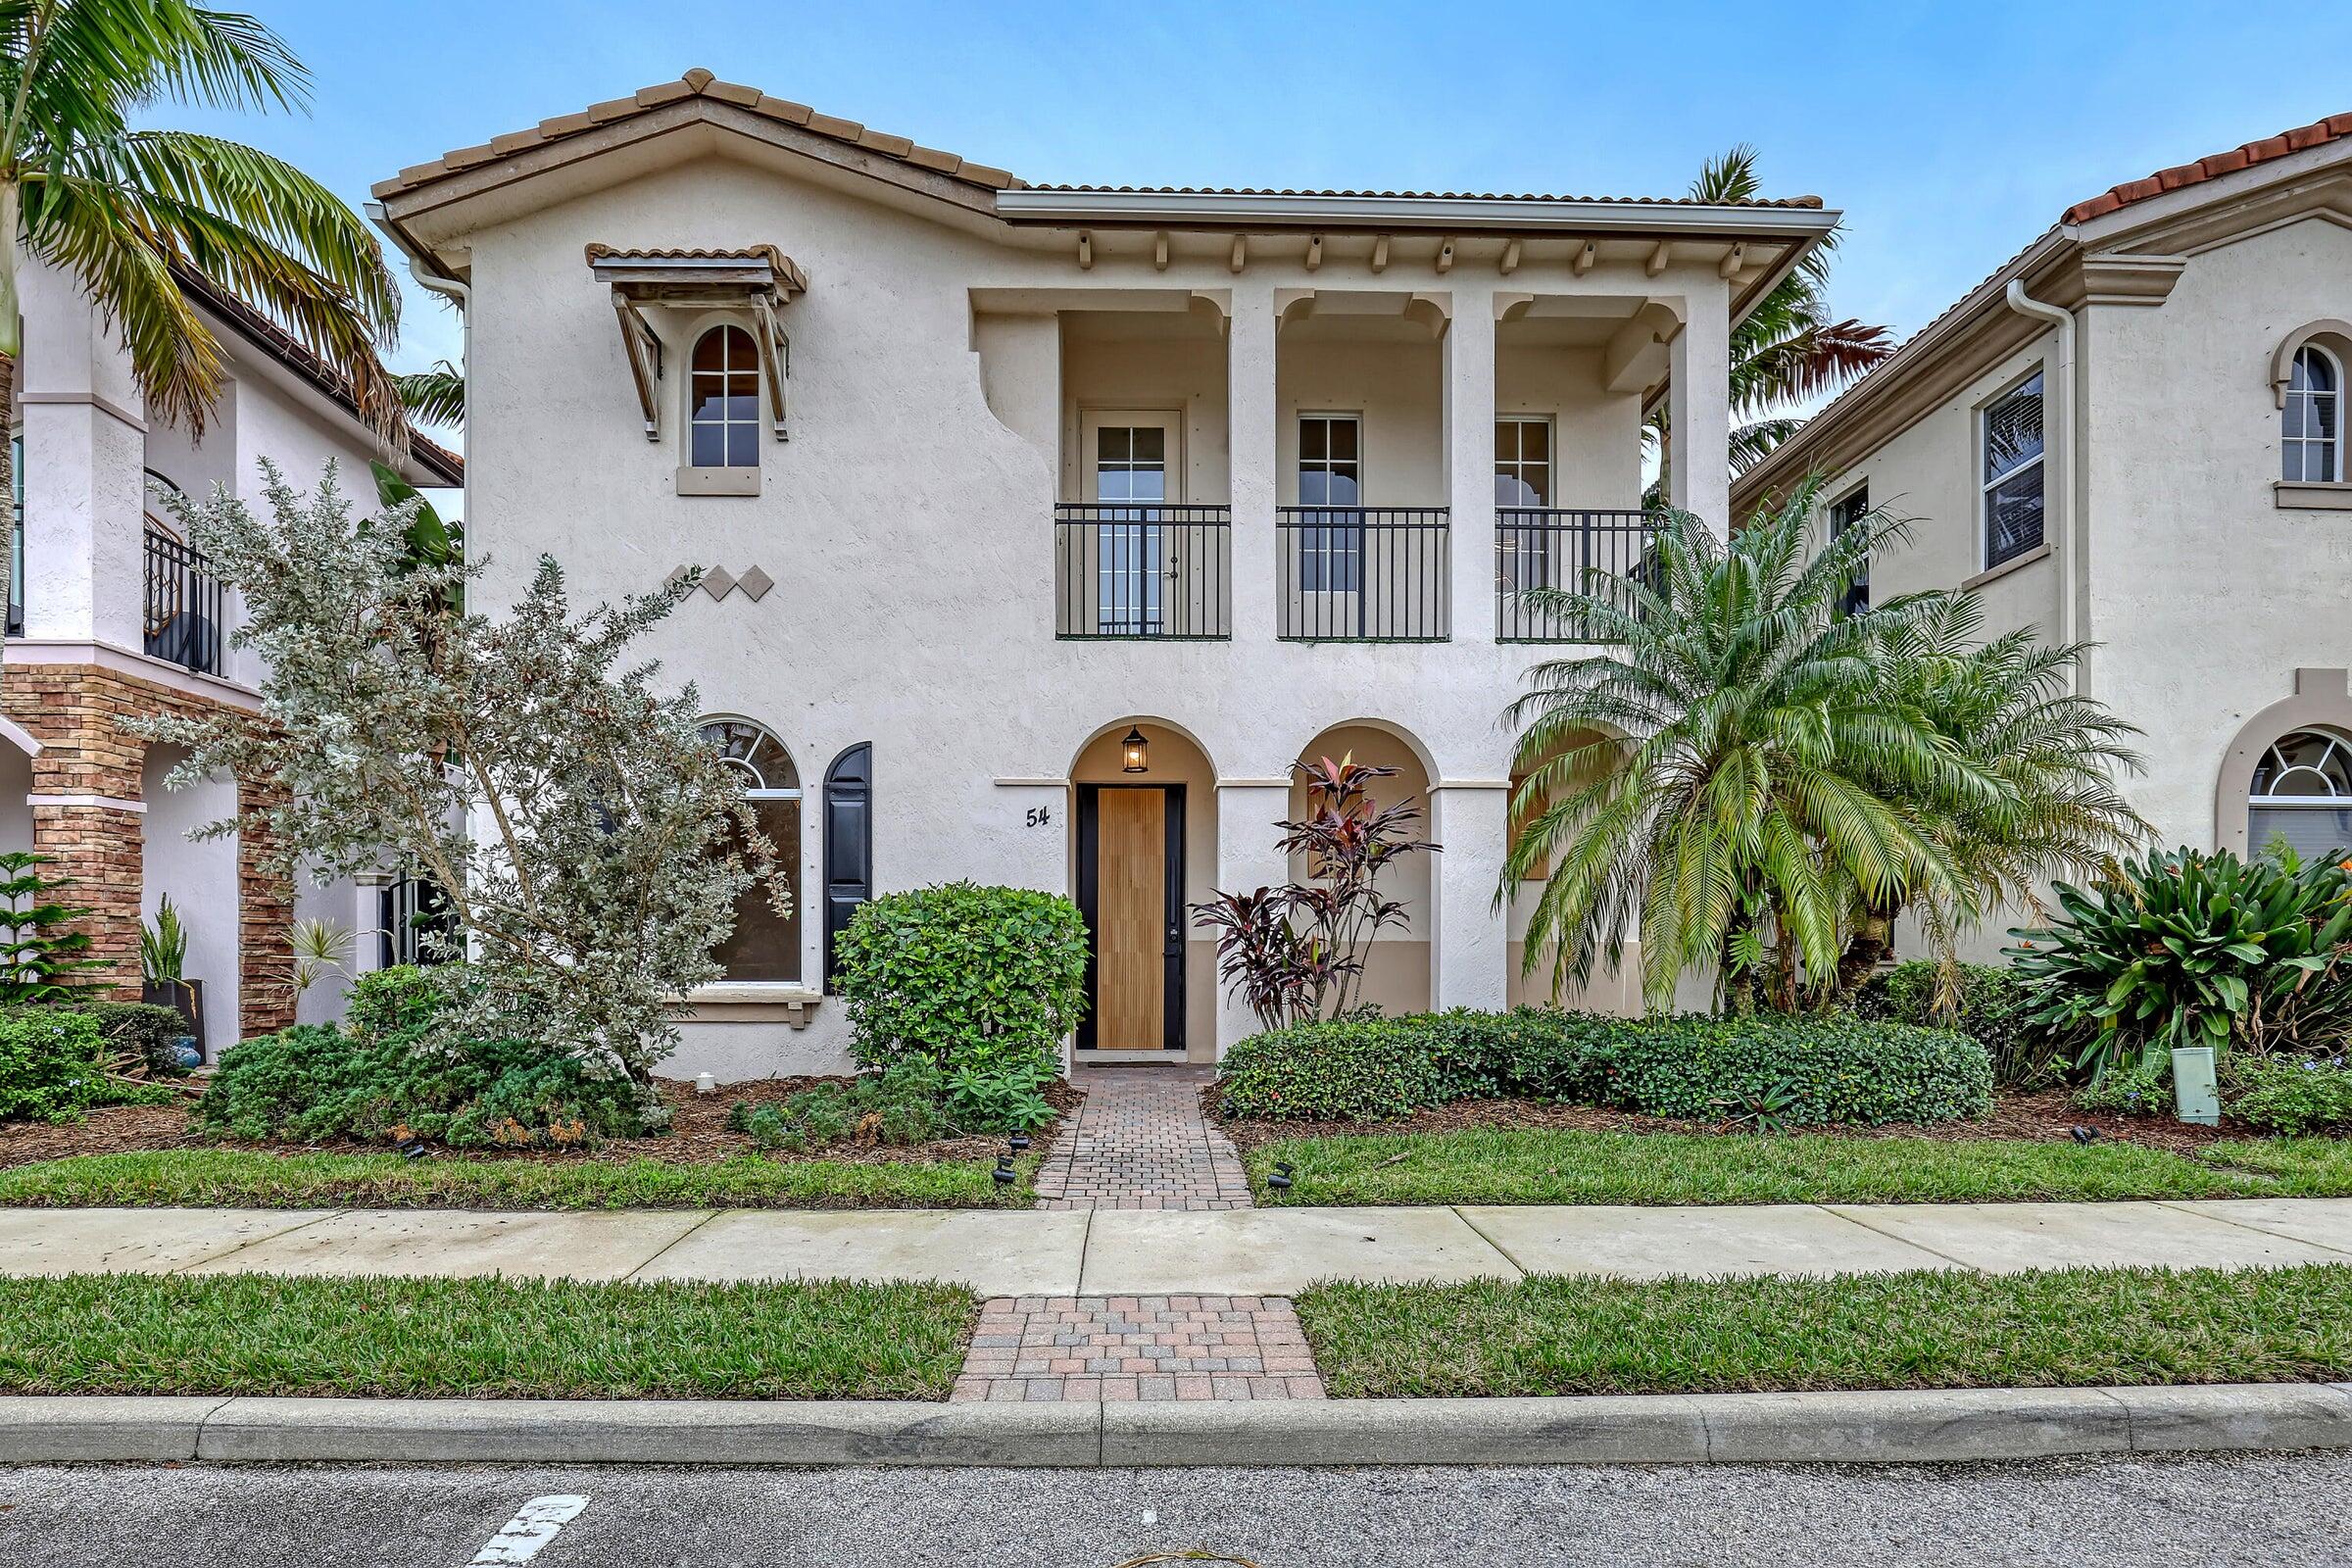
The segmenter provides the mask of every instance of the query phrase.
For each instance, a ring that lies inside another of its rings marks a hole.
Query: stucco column
[[[1450,516],[1449,624],[1452,641],[1490,643],[1494,640],[1495,545],[1494,540],[1494,487],[1495,326],[1492,288],[1456,287],[1446,336],[1445,386],[1447,495]]]
[[[1727,538],[1730,525],[1729,318],[1727,293],[1718,280],[1712,288],[1694,286],[1684,302],[1685,323],[1672,342],[1669,410],[1673,453],[1670,475],[1670,500],[1675,507],[1696,514]]]
[[[85,308],[36,325],[34,305],[27,300],[27,340],[20,386],[24,442],[25,634],[29,639],[104,642],[143,652],[145,413],[126,373],[117,374]]]
[[[1430,837],[1442,846],[1432,864],[1432,1004],[1439,1011],[1456,1006],[1497,1011],[1507,1004],[1509,915],[1494,904],[1506,854],[1508,790],[1505,782],[1480,780],[1433,784],[1428,792]]]
[[[1232,635],[1236,642],[1268,643],[1276,638],[1277,545],[1275,530],[1277,445],[1277,321],[1271,287],[1237,288],[1232,291],[1228,335],[1228,430],[1232,517]]]
[[[1216,787],[1217,828],[1217,890],[1224,892],[1250,892],[1286,883],[1290,877],[1288,858],[1278,847],[1279,830],[1274,824],[1290,816],[1290,791],[1287,779],[1221,780]],[[1220,1056],[1234,1043],[1259,1031],[1263,1027],[1247,1004],[1231,997],[1220,978],[1216,1051]]]

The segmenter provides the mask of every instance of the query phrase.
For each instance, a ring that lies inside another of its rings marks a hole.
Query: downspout
[[[366,203],[367,216],[393,243],[410,265],[412,276],[420,286],[452,300],[458,308],[462,326],[461,368],[466,375],[467,399],[470,403],[470,289],[467,283],[437,271],[427,256],[415,247],[407,235],[389,220],[381,202]],[[461,516],[470,517],[471,463],[466,464]]]
[[[2083,519],[2079,518],[2074,481],[2077,429],[2075,384],[2076,318],[2072,311],[2028,297],[2023,280],[2012,278],[2005,287],[2006,304],[2019,314],[2053,323],[2057,330],[2057,348],[2047,378],[2052,384],[2044,399],[2045,413],[2054,406],[2058,412],[2058,438],[2054,464],[2054,483],[2045,488],[2045,501],[2052,492],[2062,498],[2064,513],[2055,550],[2058,584],[2058,641],[2067,646],[2078,641],[2077,590],[2078,541]],[[2072,676],[2075,695],[2082,695],[2087,672],[2082,662],[2078,660]]]

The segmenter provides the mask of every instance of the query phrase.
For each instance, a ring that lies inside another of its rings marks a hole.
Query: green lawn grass
[[[962,1360],[961,1343],[978,1305],[970,1292],[947,1285],[816,1282],[744,1284],[613,1284],[483,1279],[78,1275],[60,1278],[0,1278],[0,1393],[15,1395],[251,1395],[458,1397],[945,1398]]]
[[[1546,1277],[1457,1285],[1327,1284],[1309,1289],[1296,1303],[1327,1388],[1333,1396],[1377,1397],[2132,1385],[2339,1380],[2352,1375],[2352,1264],[2235,1271],[2072,1269],[2004,1277],[1935,1271],[1833,1279],[1662,1280]]]
[[[1434,1134],[1306,1136],[1282,1140],[1250,1152],[1246,1164],[1260,1203],[1334,1205],[1471,1203],[1592,1203],[1668,1204],[1859,1201],[2087,1200],[2352,1195],[2352,1143],[2324,1139],[2223,1142],[2192,1157],[2131,1144],[1807,1136],[1726,1136],[1511,1129],[1474,1129]],[[1276,1193],[1263,1181],[1277,1159],[1294,1163],[1294,1186]]]
[[[411,1161],[392,1154],[294,1153],[198,1149],[85,1155],[0,1169],[0,1206],[314,1206],[587,1209],[685,1207],[1028,1207],[1038,1155],[1022,1156],[1015,1185],[999,1187],[988,1162],[785,1161],[748,1154],[707,1164],[641,1159],[624,1162],[551,1162],[436,1156]]]

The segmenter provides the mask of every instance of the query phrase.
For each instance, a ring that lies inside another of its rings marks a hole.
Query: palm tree
[[[393,379],[399,397],[411,416],[423,423],[462,428],[465,416],[466,384],[463,372],[445,358],[424,370],[395,375]]]
[[[1916,612],[1879,626],[1875,665],[1882,701],[1919,714],[1998,787],[1992,796],[1923,802],[1926,829],[1957,872],[1956,890],[1922,884],[1919,897],[1858,898],[1838,974],[1841,990],[1859,983],[1888,950],[1893,924],[1912,903],[1949,974],[1955,934],[2001,907],[2040,908],[2036,885],[2060,877],[2082,883],[2113,873],[2119,857],[2145,846],[2154,831],[2116,789],[2117,774],[2139,771],[2141,760],[2126,743],[2141,732],[2073,687],[2082,645],[2043,645],[2030,628],[1980,642],[1984,614],[1975,594],[1923,595]]]
[[[1745,1011],[1769,963],[1773,1000],[1787,1007],[1835,977],[1854,890],[1878,904],[1959,895],[1965,872],[1910,803],[1920,798],[1987,807],[1996,782],[1971,766],[1921,714],[1886,697],[1873,667],[1880,641],[1923,612],[1908,599],[1851,617],[1841,609],[1848,585],[1875,548],[1904,536],[1905,524],[1872,513],[1808,557],[1808,522],[1819,486],[1808,482],[1773,513],[1759,513],[1728,545],[1689,514],[1667,513],[1644,570],[1625,579],[1594,572],[1583,590],[1531,590],[1530,604],[1582,624],[1600,649],[1537,665],[1505,718],[1520,734],[1513,811],[1524,824],[1505,857],[1504,891],[1548,865],[1526,937],[1529,969],[1550,949],[1555,986],[1588,980],[1598,957],[1617,967],[1629,926],[1639,918],[1644,997],[1664,1006],[1686,971],[1713,964],[1723,1003]]]
[[[237,142],[186,131],[131,128],[133,117],[160,103],[263,111],[305,107],[309,75],[276,35],[252,18],[171,0],[0,0],[0,409],[12,406],[20,353],[20,270],[32,257],[72,274],[121,338],[151,416],[199,435],[224,377],[223,349],[187,298],[182,279],[203,281],[253,306],[349,382],[361,412],[396,442],[406,429],[399,400],[375,351],[391,342],[398,320],[399,292],[372,234],[330,191],[283,162]],[[0,494],[14,481],[0,450]],[[0,542],[0,581],[9,573],[8,541]]]
[[[1730,435],[1734,472],[1743,471],[1794,433],[1803,420],[1780,411],[1844,385],[1893,352],[1891,328],[1851,319],[1832,320],[1827,302],[1829,272],[1838,237],[1833,230],[1733,330],[1730,345],[1732,413],[1740,421]],[[1692,201],[1726,205],[1758,198],[1757,150],[1742,144],[1707,163],[1690,188]],[[1662,410],[1651,417],[1650,429],[1663,454],[1657,492],[1663,494],[1665,465],[1671,464],[1671,435]]]

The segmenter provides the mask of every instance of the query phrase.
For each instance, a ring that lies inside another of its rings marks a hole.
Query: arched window
[[[2287,481],[2331,483],[2343,479],[2342,445],[2343,368],[2334,355],[2316,344],[2306,344],[2294,353],[2282,413],[2282,478]]]
[[[2329,731],[2308,729],[2291,732],[2269,747],[2256,764],[2249,790],[2248,850],[2257,856],[2275,839],[2281,839],[2301,856],[2327,855],[2352,846],[2352,742]]]
[[[691,361],[691,408],[689,423],[689,464],[698,467],[757,467],[759,463],[760,370],[756,346],[748,331],[733,325],[718,325],[705,332],[696,342]]]
[[[801,907],[804,901],[800,871],[802,793],[797,770],[784,745],[764,727],[743,718],[719,717],[707,720],[700,731],[743,776],[747,796],[759,827],[776,848],[778,862],[792,896],[792,913],[779,917],[765,888],[750,888],[737,900],[734,931],[712,953],[730,981],[796,982],[801,978]]]

